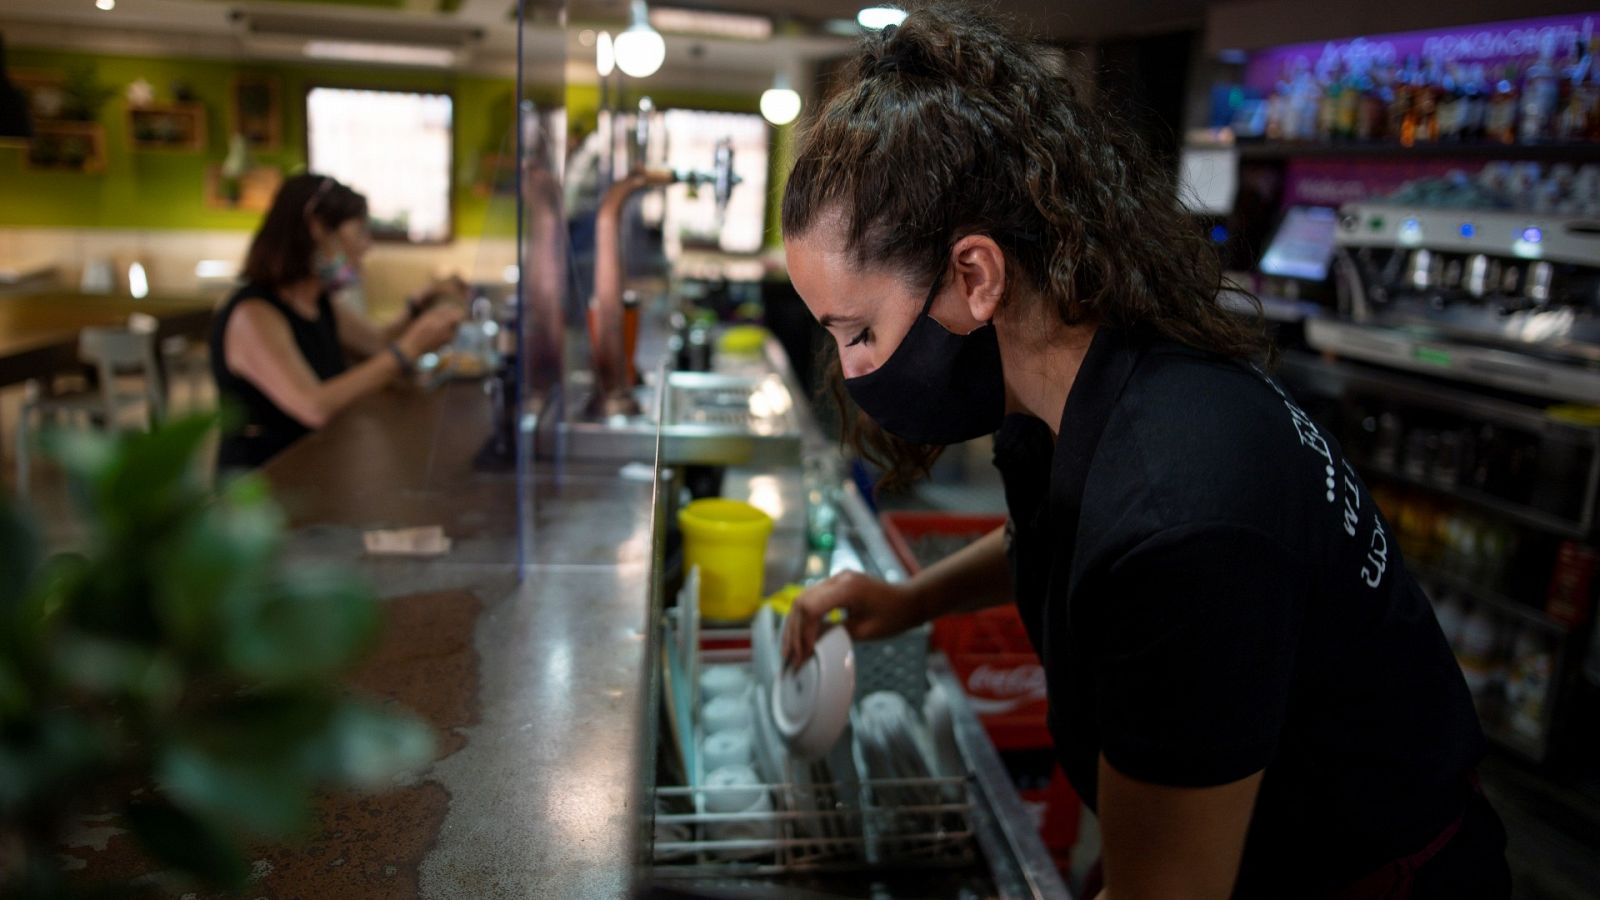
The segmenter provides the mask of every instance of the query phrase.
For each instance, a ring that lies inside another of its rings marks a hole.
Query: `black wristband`
[[[387,349],[396,361],[401,369],[401,373],[409,375],[413,369],[413,364],[395,342],[391,342],[387,345]]]

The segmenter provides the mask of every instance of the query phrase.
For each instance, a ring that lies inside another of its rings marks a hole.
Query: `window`
[[[730,138],[734,151],[734,170],[743,180],[733,189],[725,217],[719,223],[711,187],[703,187],[692,199],[686,186],[676,186],[665,191],[664,234],[669,258],[677,258],[684,243],[712,246],[731,253],[754,253],[762,248],[767,195],[769,127],[759,115],[669,108],[663,115],[666,165],[675,169],[708,170],[713,166],[717,142]]]
[[[448,241],[452,234],[451,202],[452,98],[446,94],[316,87],[306,96],[309,170],[335,177],[367,197],[374,236],[428,244]]]

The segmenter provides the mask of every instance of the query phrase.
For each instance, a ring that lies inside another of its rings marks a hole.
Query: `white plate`
[[[751,625],[751,644],[753,672],[760,693],[769,693],[782,665],[781,653],[778,644],[778,618],[771,606],[763,603],[753,618]]]
[[[773,721],[765,692],[757,690],[755,694],[756,709],[754,726],[755,738],[753,748],[757,769],[768,784],[782,784],[787,776],[788,766],[788,755]]]

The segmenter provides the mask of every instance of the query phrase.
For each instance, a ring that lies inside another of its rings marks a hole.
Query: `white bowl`
[[[796,669],[784,669],[772,687],[771,705],[774,721],[791,754],[804,759],[816,759],[826,754],[838,739],[848,721],[856,677],[852,642],[844,628],[836,626],[824,631],[817,641],[812,657]]]
[[[706,666],[701,670],[700,683],[702,699],[707,701],[720,696],[740,696],[744,694],[750,683],[749,675],[741,666],[723,664]]]
[[[719,696],[709,700],[702,709],[702,729],[704,733],[709,734],[721,731],[737,730],[749,730],[752,720],[750,700],[744,696]]]
[[[743,814],[750,817],[737,820],[706,823],[705,829],[708,839],[723,841],[770,841],[777,836],[776,822],[771,815],[773,808],[772,797],[755,772],[749,766],[729,766],[714,770],[707,775],[703,797],[702,808],[706,813]],[[771,851],[769,847],[725,848],[714,852],[718,857],[736,859]]]
[[[729,766],[749,766],[752,762],[752,732],[748,730],[725,730],[712,733],[705,738],[702,745],[703,768],[707,771],[723,768]]]
[[[756,772],[747,765],[738,765],[714,769],[706,776],[703,797],[704,811],[712,813],[739,813],[759,807],[766,792]]]

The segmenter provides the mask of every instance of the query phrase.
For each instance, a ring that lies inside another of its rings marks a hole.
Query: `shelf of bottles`
[[[1540,409],[1393,375],[1295,356],[1281,370],[1309,412],[1332,433],[1365,480],[1395,534],[1407,564],[1429,598],[1465,676],[1490,738],[1535,762],[1546,758],[1562,704],[1561,680],[1591,618],[1599,559],[1592,541],[1595,496],[1600,493],[1600,431],[1561,420]]]
[[[1356,52],[1286,55],[1278,70],[1268,75],[1258,70],[1254,88],[1241,87],[1232,104],[1230,128],[1238,140],[1262,142],[1245,156],[1301,155],[1310,152],[1347,153],[1494,153],[1512,157],[1600,157],[1600,33],[1578,27],[1567,33],[1546,28],[1542,40],[1519,43],[1529,53],[1475,60],[1460,53],[1461,42],[1436,41],[1407,45],[1420,50],[1396,59],[1382,53]],[[1367,49],[1394,46],[1377,37],[1363,40]]]

